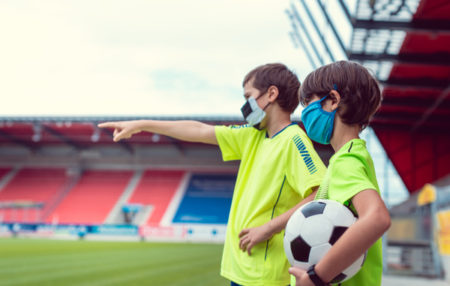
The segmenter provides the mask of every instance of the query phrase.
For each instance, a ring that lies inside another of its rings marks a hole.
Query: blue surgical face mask
[[[324,144],[330,144],[331,137],[333,131],[335,114],[337,110],[330,112],[323,110],[321,103],[328,95],[317,101],[310,104],[302,111],[301,120],[305,126],[306,132],[310,139],[319,143]]]
[[[254,127],[259,130],[261,130],[260,124],[266,116],[266,114],[264,110],[270,103],[265,106],[263,110],[260,108],[256,101],[262,94],[257,98],[249,97],[246,103],[242,106],[241,111],[244,117],[248,124]]]

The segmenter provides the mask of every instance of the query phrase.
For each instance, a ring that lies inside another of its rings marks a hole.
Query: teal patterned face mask
[[[301,120],[305,126],[306,132],[309,138],[314,141],[323,144],[330,144],[331,137],[333,131],[335,114],[337,110],[330,112],[323,110],[321,103],[328,95],[317,101],[310,104],[302,111]]]

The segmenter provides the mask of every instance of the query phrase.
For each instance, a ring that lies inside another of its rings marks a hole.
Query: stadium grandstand
[[[237,162],[223,163],[218,147],[212,145],[184,142],[156,134],[141,133],[119,143],[113,142],[111,130],[96,128],[99,122],[130,119],[105,117],[63,118],[54,117],[44,118],[35,117],[31,118],[8,117],[0,119],[0,221],[12,229],[20,224],[21,230],[29,235],[37,234],[70,236],[77,235],[87,237],[113,234],[133,239],[223,241],[238,166]],[[196,119],[212,124],[242,124],[241,118],[156,118],[161,119]],[[316,146],[325,160],[331,156],[330,147]]]

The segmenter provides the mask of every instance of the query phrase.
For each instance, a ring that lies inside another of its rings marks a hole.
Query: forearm
[[[286,212],[274,218],[270,221],[268,223],[269,228],[272,235],[280,232],[285,228],[288,221],[292,214],[299,208],[303,205],[307,203],[312,201],[316,195],[317,187],[315,187],[310,195],[304,199],[292,208]]]
[[[135,122],[137,127],[140,131],[144,131],[163,135],[175,138],[180,140],[192,142],[199,142],[217,145],[217,140],[215,136],[214,130],[214,126],[203,123],[196,121],[170,121],[148,120],[140,120]]]

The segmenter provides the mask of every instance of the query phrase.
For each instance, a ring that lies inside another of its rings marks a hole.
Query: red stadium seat
[[[146,224],[159,224],[166,211],[169,204],[180,185],[185,172],[183,171],[146,170],[143,175],[133,194],[128,202],[131,203],[137,203],[145,205],[153,205],[153,210]]]

